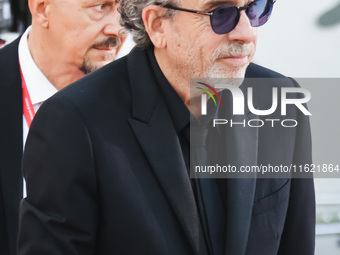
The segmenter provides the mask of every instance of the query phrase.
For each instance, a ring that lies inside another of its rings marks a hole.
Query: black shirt
[[[151,66],[154,72],[156,80],[163,97],[179,139],[182,151],[183,156],[186,166],[189,175],[190,165],[189,163],[190,159],[190,143],[189,126],[191,113],[182,100],[170,84],[162,72],[158,64],[154,54],[154,49],[151,45],[147,50],[148,58]]]
[[[217,255],[224,254],[225,227],[224,222],[225,216],[224,211],[221,205],[222,200],[218,191],[217,190],[217,185],[214,179],[191,179],[191,182],[195,199],[200,217],[207,246],[210,254],[213,255]],[[189,110],[163,74],[158,64],[154,54],[154,46],[147,47],[147,55],[152,69],[155,75],[156,81],[163,97],[178,136],[183,156],[186,165],[188,176],[190,172],[190,123],[205,122],[204,118],[201,120],[196,120],[190,112]],[[215,209],[219,210],[217,213]]]

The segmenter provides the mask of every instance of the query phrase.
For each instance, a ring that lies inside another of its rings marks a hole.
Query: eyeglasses
[[[277,0],[257,0],[247,5],[242,7],[230,6],[225,6],[219,7],[209,12],[195,10],[182,8],[173,6],[169,4],[162,5],[162,3],[156,3],[156,5],[160,5],[166,8],[175,10],[188,12],[203,15],[210,16],[210,20],[211,26],[213,30],[216,34],[225,34],[231,32],[237,25],[239,21],[240,17],[240,12],[244,9],[250,21],[251,27],[258,27],[264,25],[268,20],[271,14],[273,5]]]

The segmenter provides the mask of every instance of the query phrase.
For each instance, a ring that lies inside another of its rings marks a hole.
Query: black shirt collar
[[[171,117],[173,123],[177,133],[181,132],[189,123],[190,119],[190,112],[182,100],[170,84],[162,72],[158,64],[154,54],[154,46],[149,46],[146,51],[150,64],[155,75],[156,81],[162,94]]]

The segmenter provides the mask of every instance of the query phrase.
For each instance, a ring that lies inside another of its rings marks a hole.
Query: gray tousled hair
[[[130,31],[137,46],[142,48],[146,48],[151,42],[149,37],[146,31],[142,18],[142,12],[144,8],[148,6],[156,3],[160,3],[163,5],[170,3],[173,4],[177,4],[181,2],[181,0],[119,0],[120,5],[118,10],[121,14],[120,23],[126,30]],[[169,18],[173,16],[174,10],[168,9],[164,15],[165,18]]]

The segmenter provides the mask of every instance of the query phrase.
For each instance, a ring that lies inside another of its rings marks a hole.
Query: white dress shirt
[[[116,60],[130,53],[130,52],[136,44],[133,39],[132,35],[129,32],[127,36],[127,37],[124,42],[124,43],[120,49],[115,59]]]
[[[28,40],[27,40],[30,29],[30,27],[28,27],[25,32],[22,36],[19,43],[18,51],[19,57],[19,61],[24,79],[27,87],[28,92],[30,96],[33,107],[35,112],[37,112],[42,103],[53,95],[58,91],[44,75],[37,66],[34,61],[30,53],[28,46]],[[28,125],[24,116],[23,117],[23,143],[24,147],[27,138],[28,132]],[[26,184],[24,179],[23,185],[24,183],[23,192],[23,197],[26,197]]]
[[[30,53],[27,40],[30,29],[29,27],[22,36],[20,40],[18,49],[19,53],[19,61],[24,79],[29,93],[34,110],[37,112],[42,103],[53,95],[58,91],[44,75],[37,66],[34,61]],[[28,131],[28,126],[25,118],[23,116],[23,142],[24,146],[27,137]]]

